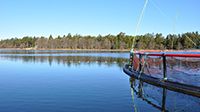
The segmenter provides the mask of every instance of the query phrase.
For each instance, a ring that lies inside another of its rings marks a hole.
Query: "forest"
[[[103,36],[102,35],[94,36],[89,36],[91,35],[84,36],[76,34],[77,35],[71,35],[70,33],[66,35],[55,37],[54,38],[51,34],[49,37],[34,37],[26,36],[22,38],[17,38],[5,39],[0,41],[0,48],[19,48],[23,49],[23,48],[44,49],[108,49],[112,50],[119,49],[130,49],[132,46],[133,40],[135,40],[134,45],[135,49],[154,49],[163,50],[170,49],[177,50],[190,49],[199,48],[200,44],[200,35],[197,30],[196,32],[189,32],[181,34],[176,35],[174,34],[169,34],[166,36],[164,36],[160,33],[154,34],[147,33],[149,34],[133,36],[124,34],[126,33],[120,32],[119,34],[115,35],[111,35],[111,34]]]

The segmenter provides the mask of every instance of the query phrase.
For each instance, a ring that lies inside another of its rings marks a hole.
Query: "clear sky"
[[[86,35],[96,35],[100,34],[104,35],[109,34],[117,34],[120,32],[124,32],[129,35],[135,35],[135,30],[138,19],[144,4],[145,0],[0,0],[0,39],[28,36],[49,36],[51,33],[53,36],[62,35],[67,35],[68,33]],[[179,33],[195,31],[200,31],[200,0],[149,0],[138,34],[153,33],[162,33],[165,35],[169,33]]]

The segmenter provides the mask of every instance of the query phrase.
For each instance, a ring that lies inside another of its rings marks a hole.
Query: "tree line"
[[[177,34],[169,34],[165,37],[160,33],[154,34],[150,34],[150,33],[143,35],[139,35],[135,36],[127,35],[126,34],[122,32],[117,35],[106,35],[104,36],[100,35],[96,36],[92,36],[88,35],[89,36],[75,35],[71,35],[71,34],[55,37],[54,38],[51,34],[49,37],[32,37],[28,36],[21,38],[17,38],[5,39],[0,41],[0,48],[25,48],[46,49],[112,49],[129,49],[133,46],[132,45],[134,39],[134,47],[137,49],[158,49],[162,50],[167,49],[176,49],[174,50],[189,49],[194,48],[200,46],[200,35],[197,30],[197,32],[189,32],[181,34],[175,35]]]

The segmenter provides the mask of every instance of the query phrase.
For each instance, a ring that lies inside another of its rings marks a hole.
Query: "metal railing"
[[[178,57],[183,58],[181,57],[190,58],[200,58],[200,54],[174,54],[170,53],[172,54],[168,53],[151,53],[137,52],[138,53],[133,53],[135,54],[131,56],[130,54],[130,66],[133,68],[134,67],[133,62],[136,54],[136,57],[138,54],[139,60],[138,70],[136,70],[140,73],[141,73],[145,72],[143,70],[145,65],[144,64],[145,59],[143,59],[149,56],[154,57],[161,57],[162,61],[162,66],[163,72],[162,70],[163,80],[167,80],[167,57]]]

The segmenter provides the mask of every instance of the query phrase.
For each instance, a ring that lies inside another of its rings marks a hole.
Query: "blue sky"
[[[28,36],[48,36],[51,34],[54,36],[63,35],[67,35],[68,33],[86,35],[96,35],[117,34],[120,32],[124,32],[129,35],[135,35],[135,30],[138,19],[144,4],[145,0],[0,0],[0,39]],[[137,34],[154,33],[162,33],[165,35],[169,33],[179,33],[195,31],[200,31],[200,6],[200,0],[149,0],[139,31]]]

